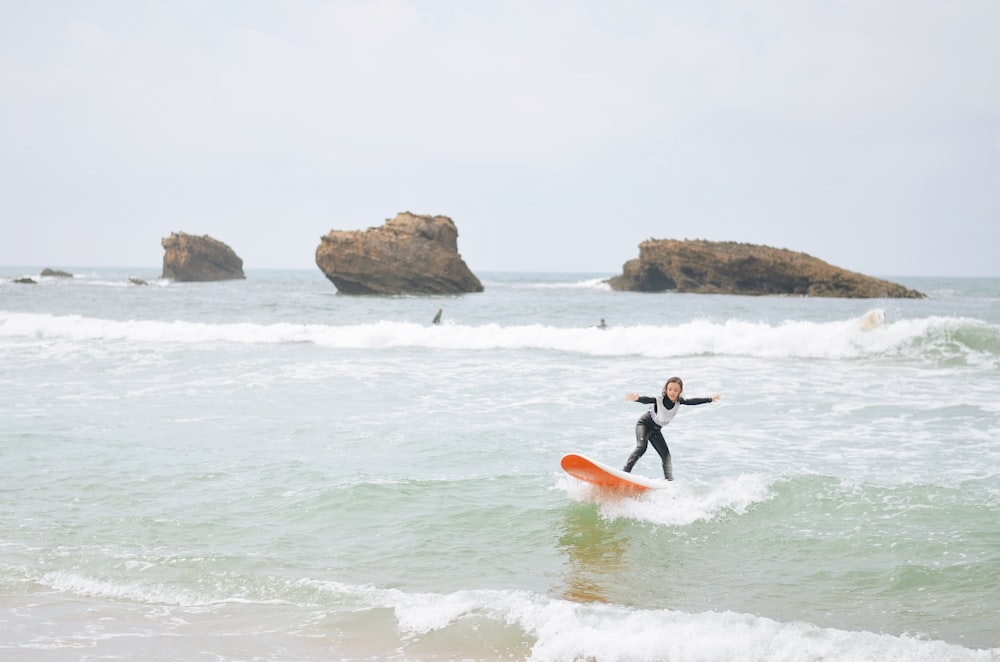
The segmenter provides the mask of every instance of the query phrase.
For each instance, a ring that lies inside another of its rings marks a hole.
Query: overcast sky
[[[0,264],[62,268],[74,266],[161,267],[161,239],[174,231],[209,235],[232,246],[247,268],[315,268],[314,251],[325,232],[378,226],[401,211],[450,216],[459,228],[458,250],[473,271],[586,271],[616,274],[647,237],[741,241],[804,252],[841,267],[876,276],[1000,276],[1000,3],[995,0],[653,1],[484,1],[136,0],[79,2],[0,0]]]

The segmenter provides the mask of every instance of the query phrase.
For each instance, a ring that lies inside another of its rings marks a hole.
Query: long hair
[[[666,398],[667,391],[667,387],[672,383],[677,383],[680,388],[680,393],[683,394],[683,383],[681,377],[673,376],[668,379],[665,384],[662,390],[662,396]]]

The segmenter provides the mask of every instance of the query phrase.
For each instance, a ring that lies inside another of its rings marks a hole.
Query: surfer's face
[[[676,402],[681,392],[681,388],[679,384],[675,382],[671,382],[666,385],[666,397],[672,402]]]

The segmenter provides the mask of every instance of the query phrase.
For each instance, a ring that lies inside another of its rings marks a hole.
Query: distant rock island
[[[315,255],[316,264],[340,293],[356,295],[379,294],[447,294],[481,292],[485,289],[460,256],[457,249],[457,228],[453,220],[445,216],[417,215],[404,211],[380,227],[373,227],[363,231],[348,231],[332,230],[322,238]]]
[[[817,297],[862,298],[925,298],[924,294],[897,284],[838,268],[804,253],[745,243],[697,240],[649,239],[639,245],[639,258],[625,262],[622,275],[611,278],[608,282],[613,290],[649,292],[671,291],[691,293],[713,293],[747,295],[795,295]]]
[[[162,278],[183,282],[193,282],[244,279],[243,260],[227,245],[207,235],[196,236],[180,232],[175,232],[161,240],[164,251]]]
[[[58,278],[73,278],[73,274],[65,271],[48,268],[44,268],[40,274],[41,277]],[[38,281],[30,277],[21,277],[13,280],[12,282],[19,284],[38,284]]]

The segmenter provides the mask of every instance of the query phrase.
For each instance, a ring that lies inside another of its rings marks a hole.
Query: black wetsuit
[[[630,472],[637,461],[647,451],[647,445],[651,444],[660,456],[664,475],[667,480],[673,480],[671,458],[669,449],[661,432],[662,427],[654,421],[651,412],[647,411],[638,421],[636,425],[636,447],[628,459],[624,467],[624,472]],[[684,405],[695,405],[711,403],[713,398],[678,398],[678,403]],[[641,395],[636,401],[643,404],[652,404],[655,410],[658,406],[656,398]],[[662,403],[666,409],[673,409],[677,403],[671,403],[665,396]]]

